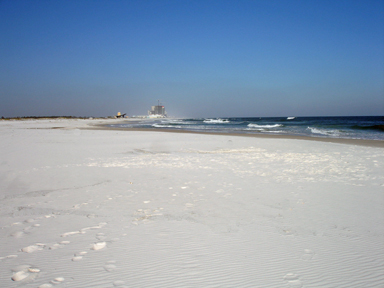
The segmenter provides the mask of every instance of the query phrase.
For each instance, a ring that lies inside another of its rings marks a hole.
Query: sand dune
[[[40,120],[36,121],[0,121],[0,226],[0,287],[263,287],[384,287],[384,193],[384,148],[291,139],[255,138],[224,135],[82,129],[99,120]]]

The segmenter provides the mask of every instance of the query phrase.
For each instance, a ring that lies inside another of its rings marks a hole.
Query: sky
[[[367,116],[384,115],[384,0],[238,0],[234,1],[222,0],[91,0],[44,1],[40,0],[0,0],[0,117],[33,116],[112,116],[119,112],[129,115],[146,115],[151,106],[161,102],[170,117],[267,117],[290,116]]]

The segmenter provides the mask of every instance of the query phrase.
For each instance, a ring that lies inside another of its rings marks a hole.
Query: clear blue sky
[[[0,117],[53,115],[92,116],[115,115],[118,111],[134,115],[143,115],[159,100],[164,104],[169,115],[178,117],[283,116],[315,116],[384,115],[384,0],[268,0],[262,1],[190,0],[126,0],[88,0],[47,1],[31,0],[0,0]]]

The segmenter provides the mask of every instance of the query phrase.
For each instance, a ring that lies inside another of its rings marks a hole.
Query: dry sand
[[[384,287],[384,148],[363,146],[353,142],[334,143],[299,139],[143,131],[129,131],[86,129],[91,124],[103,124],[98,120],[36,120],[32,121],[0,121],[0,226],[0,287],[273,287]]]

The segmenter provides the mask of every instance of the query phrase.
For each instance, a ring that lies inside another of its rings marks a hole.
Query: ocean
[[[334,138],[357,139],[384,140],[384,116],[361,116],[357,117],[249,117],[213,118],[200,118],[178,119],[172,118],[150,119],[145,119],[133,122],[128,120],[118,124],[108,125],[112,127],[129,128],[151,128],[205,132],[236,133],[284,135]]]

